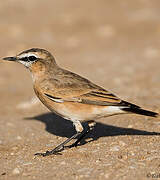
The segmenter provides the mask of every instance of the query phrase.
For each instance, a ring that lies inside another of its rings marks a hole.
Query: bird
[[[76,147],[85,136],[94,128],[96,124],[95,120],[100,118],[105,117],[121,114],[136,114],[148,116],[153,117],[158,117],[159,113],[146,110],[136,105],[121,99],[115,95],[111,92],[99,86],[87,79],[77,74],[62,68],[57,64],[55,59],[53,55],[48,51],[44,49],[38,48],[30,48],[32,49],[25,50],[17,55],[10,57],[6,57],[2,60],[10,61],[14,61],[23,64],[31,72],[33,83],[33,88],[37,96],[44,105],[52,112],[58,115],[67,120],[71,121],[75,127],[76,133],[53,149],[47,151],[43,153],[35,153],[35,155],[43,156],[47,156],[57,154],[65,149],[67,143],[76,138],[78,139],[72,144],[67,147]],[[86,130],[81,123],[83,121],[88,121],[88,126]]]

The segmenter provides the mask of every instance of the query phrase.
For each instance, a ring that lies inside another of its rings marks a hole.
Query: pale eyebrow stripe
[[[35,56],[37,58],[39,57],[33,53],[25,53],[27,54],[23,54],[19,56],[20,59],[25,58],[31,56]]]

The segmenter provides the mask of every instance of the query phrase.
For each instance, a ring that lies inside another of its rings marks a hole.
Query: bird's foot
[[[58,148],[56,146],[56,148],[50,151],[47,151],[43,153],[36,153],[33,155],[38,156],[43,156],[43,157],[51,155],[62,155],[60,152],[64,150],[64,147]]]

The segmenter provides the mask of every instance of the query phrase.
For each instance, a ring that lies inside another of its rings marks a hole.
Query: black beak
[[[15,57],[6,57],[4,58],[3,59],[3,60],[12,61],[16,61],[18,59]]]

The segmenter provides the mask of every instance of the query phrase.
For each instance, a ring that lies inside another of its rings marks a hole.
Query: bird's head
[[[45,65],[49,65],[49,66],[53,64],[57,65],[56,64],[55,60],[51,53],[46,50],[37,48],[31,48],[33,49],[26,50],[22,52],[15,56],[11,57],[6,57],[2,59],[5,60],[18,62],[22,64],[26,67],[30,69],[32,69],[33,66],[37,64],[41,64],[40,63]]]

